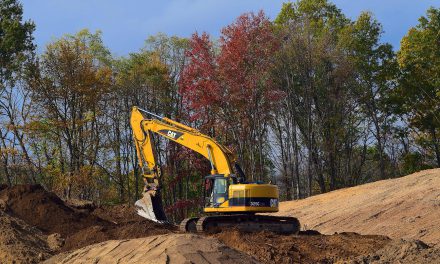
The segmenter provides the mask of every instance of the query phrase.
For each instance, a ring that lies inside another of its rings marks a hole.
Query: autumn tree
[[[407,116],[410,126],[419,132],[418,141],[423,145],[434,155],[438,167],[440,167],[440,58],[440,9],[430,8],[427,12],[426,16],[421,17],[417,26],[410,29],[405,37],[401,40],[401,47],[397,55],[399,64],[402,74],[397,88],[395,89],[393,98],[394,100],[396,113]]]
[[[279,118],[275,123],[275,130],[279,140],[289,138],[290,142],[279,142],[282,160],[294,156],[294,161],[284,160],[284,167],[293,166],[287,171],[298,186],[300,180],[298,176],[299,148],[297,144],[301,141],[306,155],[307,165],[305,169],[307,174],[307,192],[310,196],[313,192],[313,183],[315,179],[321,192],[338,188],[342,183],[344,151],[345,144],[357,141],[355,107],[354,74],[353,67],[346,55],[346,51],[341,44],[340,34],[349,23],[348,19],[334,5],[322,0],[312,1],[300,1],[294,4],[290,3],[284,5],[276,21],[283,39],[283,46],[277,57],[277,66],[274,71],[273,77],[279,87],[285,92],[286,96],[282,102],[281,112],[274,112]]]
[[[60,171],[58,182],[64,190],[66,196],[71,197],[72,186],[75,186],[79,194],[83,193],[87,199],[90,186],[87,179],[92,177],[96,174],[95,166],[101,162],[100,149],[103,138],[100,132],[104,126],[101,117],[103,101],[111,82],[111,71],[103,60],[109,53],[102,45],[100,32],[93,34],[85,29],[75,35],[67,35],[48,45],[45,52],[42,56],[40,63],[29,82],[29,87],[32,91],[32,95],[37,105],[38,121],[43,128],[45,133],[54,135],[55,141],[53,145],[56,149],[57,156],[52,158],[58,160]]]
[[[183,73],[181,92],[193,120],[198,120],[202,130],[219,139],[222,143],[233,147],[237,153],[238,157],[250,179],[257,180],[267,179],[268,172],[267,145],[266,139],[268,122],[270,113],[269,109],[273,106],[275,100],[281,96],[272,84],[268,71],[273,63],[273,55],[277,48],[277,42],[273,32],[271,24],[262,11],[257,14],[250,13],[242,15],[232,24],[223,29],[219,42],[218,53],[216,52],[215,45],[206,33],[200,35],[194,34],[191,40],[191,48],[187,54],[189,60],[188,65]]]
[[[30,160],[28,147],[25,143],[23,131],[19,128],[28,114],[26,105],[28,97],[23,90],[19,90],[17,82],[23,74],[26,65],[31,62],[34,56],[34,47],[32,34],[35,29],[34,23],[30,21],[23,21],[23,9],[21,4],[14,0],[6,0],[0,2],[0,109],[0,116],[2,125],[0,128],[0,135],[1,143],[0,150],[2,171],[1,174],[5,176],[5,181],[11,186],[15,176],[21,174],[18,170],[11,171],[13,168],[12,164],[24,168],[32,169],[33,165]],[[26,177],[22,181],[29,182],[35,182],[34,174],[25,172]],[[3,177],[0,177],[0,182],[2,182]]]

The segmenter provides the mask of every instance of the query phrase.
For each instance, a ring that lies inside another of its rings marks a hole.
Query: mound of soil
[[[93,210],[92,214],[100,218],[110,222],[117,223],[136,222],[141,221],[146,219],[137,214],[135,209],[133,205],[127,204],[119,204],[121,205],[103,206],[98,207]]]
[[[214,235],[226,245],[230,247],[244,252],[256,258],[263,263],[332,263],[352,259],[358,256],[372,254],[386,245],[391,241],[388,237],[372,235],[364,236],[354,233],[345,233],[330,235],[321,235],[314,232],[309,232],[298,235],[277,235],[269,232],[251,233],[245,233],[235,230],[230,230]]]
[[[166,225],[161,225],[143,218],[137,215],[133,207],[123,205],[112,207],[96,207],[88,203],[78,201],[66,203],[53,193],[47,191],[40,185],[19,185],[9,188],[3,188],[0,192],[0,200],[5,212],[10,215],[19,218],[28,224],[37,228],[47,235],[59,234],[59,241],[64,241],[58,246],[53,248],[57,251],[65,251],[75,249],[103,241],[114,239],[129,239],[169,233],[176,229],[174,226]]]
[[[163,225],[144,219],[136,221],[130,221],[118,223],[113,223],[106,225],[96,225],[85,228],[67,237],[61,251],[66,251],[80,248],[92,244],[108,240],[123,239],[128,239],[146,237],[162,234],[167,234],[176,230],[176,227],[169,225]]]
[[[280,210],[278,215],[298,217],[303,226],[313,229],[325,234],[332,234],[336,232],[356,232],[362,234],[379,234],[398,239],[421,240],[432,245],[440,246],[440,168],[418,172],[401,178],[385,180],[326,193],[301,200],[284,202],[280,203]]]
[[[374,253],[365,256],[361,256],[349,262],[354,264],[369,263],[373,264],[386,263],[408,263],[417,264],[436,263],[440,263],[440,249],[431,247],[419,240],[413,240],[409,241],[405,240],[394,240],[383,248]]]
[[[46,244],[46,238],[41,231],[28,225],[22,220],[12,217],[1,211],[0,212],[0,263],[37,263],[52,256],[52,252]]]
[[[82,213],[68,206],[56,194],[47,191],[40,185],[18,185],[10,188],[6,188],[0,191],[0,199],[6,203],[6,207],[5,211],[9,214],[23,220],[30,225],[37,227],[44,232],[49,234],[54,233],[58,233],[65,237],[73,234],[85,228],[95,225],[108,225],[108,222],[93,215]]]
[[[173,264],[188,263],[216,263],[237,264],[258,263],[255,259],[250,256],[227,247],[214,238],[205,237],[192,234],[166,234],[152,237],[126,240],[114,240],[96,244],[72,252],[60,254],[43,263],[49,264],[54,263],[62,263],[66,264],[75,263],[167,263]]]

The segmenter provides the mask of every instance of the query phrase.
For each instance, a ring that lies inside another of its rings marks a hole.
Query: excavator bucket
[[[144,193],[143,197],[135,202],[135,206],[137,210],[137,214],[147,219],[160,223],[166,223],[167,219],[163,208],[161,196],[159,191],[148,191]]]

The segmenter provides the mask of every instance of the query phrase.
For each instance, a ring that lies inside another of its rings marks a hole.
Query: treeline
[[[263,12],[243,14],[222,30],[218,40],[205,33],[196,33],[188,39],[160,34],[148,37],[142,50],[124,57],[115,57],[102,41],[101,32],[81,31],[73,35],[66,35],[48,44],[42,54],[36,54],[32,36],[35,26],[31,21],[23,21],[21,4],[13,0],[1,0],[0,5],[0,89],[1,137],[0,155],[0,184],[39,183],[65,197],[88,199],[103,203],[134,201],[141,195],[142,183],[128,121],[131,107],[136,105],[197,128],[234,150],[249,179],[253,181],[271,181],[279,185],[284,199],[298,199],[340,188],[403,175],[422,169],[440,166],[440,9],[430,8],[402,40],[400,49],[396,52],[390,44],[382,42],[382,26],[371,13],[363,12],[354,20],[349,19],[333,4],[325,0],[305,0],[285,4],[273,22]],[[201,178],[209,173],[209,164],[194,153],[157,137],[158,150],[164,173],[164,201],[168,211],[175,219],[198,211],[201,199]]]

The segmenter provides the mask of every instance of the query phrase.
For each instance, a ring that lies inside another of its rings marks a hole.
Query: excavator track
[[[298,219],[293,217],[283,217],[264,215],[246,214],[234,215],[228,215],[208,216],[202,217],[197,220],[196,229],[198,233],[216,233],[221,231],[224,229],[236,228],[242,231],[249,232],[255,232],[265,230],[281,234],[297,234],[300,230],[300,223]]]
[[[197,217],[193,217],[195,218],[187,218],[182,221],[179,226],[179,230],[182,232],[187,232],[196,233],[197,231],[196,225],[199,218]]]

